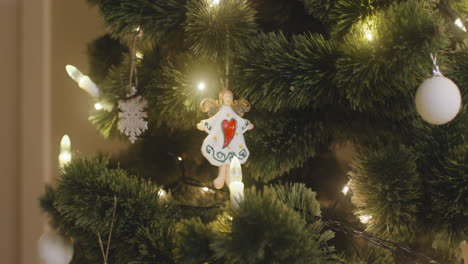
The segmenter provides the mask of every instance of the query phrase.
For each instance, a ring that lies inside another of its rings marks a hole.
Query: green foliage
[[[468,219],[468,145],[465,144],[460,146],[451,152],[445,159],[443,166],[434,166],[432,172],[433,174],[429,181],[430,189],[431,190],[432,210],[431,218],[437,226],[433,247],[441,249],[445,252],[449,252],[452,257],[461,257],[458,247],[459,243],[468,238],[468,231],[467,227]]]
[[[98,83],[102,81],[107,75],[109,69],[113,66],[119,65],[122,61],[123,57],[123,53],[129,52],[127,48],[119,42],[119,40],[112,37],[106,34],[90,43],[87,51],[89,60],[90,70],[90,76],[92,80]]]
[[[452,79],[458,86],[461,92],[462,98],[462,102],[468,102],[468,41],[465,45],[460,45],[454,53],[450,55],[450,61],[446,62],[447,71],[443,73],[448,77]]]
[[[350,102],[352,107],[359,110],[370,109],[376,110],[385,107],[383,114],[387,113],[393,116],[402,116],[409,111],[408,107],[412,107],[414,90],[424,78],[428,77],[431,67],[429,53],[445,49],[447,42],[447,38],[443,32],[443,24],[439,16],[428,8],[426,4],[416,1],[410,1],[392,5],[388,8],[378,12],[372,17],[354,25],[352,31],[347,35],[343,49],[344,54],[338,61],[338,72],[336,76],[339,88],[345,90],[346,97]],[[373,34],[372,42],[365,38],[365,33],[369,31]]]
[[[282,175],[292,169],[301,165],[308,159],[316,155],[318,149],[327,142],[328,136],[323,133],[323,124],[320,122],[310,122],[312,114],[307,112],[292,111],[290,112],[273,115],[265,113],[259,113],[251,120],[255,127],[253,131],[245,134],[246,140],[249,144],[249,148],[252,154],[246,166],[248,171],[247,173],[260,181],[267,181]]]
[[[212,246],[217,257],[226,257],[238,263],[326,263],[324,253],[320,247],[319,241],[312,239],[315,237],[312,229],[308,227],[306,221],[293,209],[278,201],[273,193],[267,192],[262,194],[254,190],[245,192],[245,201],[241,203],[239,209],[233,212],[232,229],[232,233],[225,238],[221,236]]]
[[[396,241],[407,241],[413,238],[417,230],[418,215],[422,197],[421,187],[421,183],[417,169],[416,161],[416,157],[409,149],[401,147],[397,149],[369,150],[363,151],[356,156],[352,164],[352,170],[349,174],[351,181],[350,187],[353,191],[352,202],[356,207],[358,215],[372,216],[372,218],[367,225],[366,230],[380,237],[387,238]]]
[[[60,216],[59,212],[55,209],[54,203],[56,195],[55,191],[52,186],[48,185],[46,185],[44,194],[39,198],[40,207],[48,214],[50,219],[49,223],[53,228],[57,229],[59,228],[60,220],[59,221]]]
[[[174,224],[174,219],[168,218],[155,218],[157,219],[147,226],[139,228],[135,236],[137,241],[139,241],[138,251],[139,253],[138,260],[130,262],[131,264],[144,263],[154,263],[169,264],[176,263],[172,253],[175,246],[174,238],[176,231]]]
[[[156,233],[167,240],[170,236],[170,228],[178,219],[178,210],[163,200],[159,199],[158,188],[150,183],[138,178],[127,176],[123,170],[117,169],[109,169],[107,162],[102,160],[77,159],[65,166],[63,174],[59,180],[55,197],[54,206],[60,215],[61,221],[72,224],[72,227],[81,230],[84,234],[76,233],[78,243],[93,244],[97,250],[98,245],[97,234],[106,239],[112,227],[111,254],[113,263],[125,263],[139,259],[138,247],[145,245],[145,241],[138,241],[137,233],[147,239],[150,233],[152,238]],[[170,252],[166,252],[169,244],[155,244],[147,243],[170,256]],[[112,220],[115,202],[115,219]],[[90,259],[100,258],[95,256]]]
[[[336,61],[340,53],[334,41],[326,41],[322,36],[309,34],[293,36],[290,41],[283,33],[260,34],[251,41],[247,52],[241,54],[236,62],[235,79],[239,82],[238,87],[241,96],[249,99],[253,105],[257,108],[273,111],[280,109],[301,109],[312,106],[318,107],[337,102],[337,98],[340,92],[336,90],[334,79],[336,72]]]
[[[328,16],[330,11],[335,5],[337,1],[338,0],[301,0],[304,4],[304,6],[308,13],[314,17],[318,18],[319,20],[324,21]]]
[[[66,167],[56,190],[48,187],[40,204],[50,216],[53,226],[76,241],[74,264],[97,263],[101,261],[97,232],[105,238],[109,232],[115,196],[118,202],[109,263],[335,263],[339,259],[329,245],[333,232],[325,230],[319,219],[320,211],[314,193],[302,185],[282,185],[247,191],[245,201],[231,219],[226,208],[201,212],[195,208],[180,210],[175,204],[208,205],[209,199],[185,186],[174,184],[181,180],[183,164],[185,176],[208,182],[216,169],[210,166],[199,153],[199,147],[205,134],[195,130],[195,124],[206,117],[199,109],[200,100],[207,97],[216,99],[226,75],[226,59],[231,63],[229,86],[237,97],[249,100],[255,110],[245,115],[256,127],[244,136],[252,155],[243,168],[248,183],[253,178],[257,184],[285,175],[319,153],[332,142],[352,142],[360,147],[372,147],[356,156],[351,173],[353,198],[359,214],[374,216],[366,229],[387,239],[411,241],[422,248],[431,243],[449,261],[457,259],[459,240],[468,239],[467,178],[466,105],[455,120],[447,125],[435,127],[424,124],[415,113],[413,99],[416,88],[429,76],[432,66],[429,53],[437,53],[442,72],[455,81],[462,91],[463,101],[468,100],[468,58],[466,34],[455,26],[444,10],[446,4],[464,19],[468,12],[466,1],[454,0],[437,6],[434,1],[410,0],[310,0],[293,1],[253,0],[221,0],[217,6],[206,0],[87,0],[98,6],[112,37],[104,36],[89,46],[91,76],[100,86],[101,97],[97,99],[113,110],[92,112],[90,119],[105,137],[118,137],[118,101],[126,98],[129,90],[130,57],[127,46],[138,25],[145,34],[136,47],[145,57],[136,60],[139,93],[148,101],[148,119],[150,127],[139,143],[119,159],[122,165],[141,178],[131,177],[121,169],[111,169],[103,160],[76,160]],[[174,186],[177,198],[168,202],[159,199],[157,186],[140,178],[152,179]],[[360,258],[352,257],[348,263],[391,263],[391,258],[370,250]],[[211,199],[225,201],[227,194],[219,192]],[[202,80],[208,88],[201,92],[195,88]],[[182,155],[184,160],[182,166],[170,155]],[[176,225],[179,218],[201,216]],[[424,232],[429,242],[414,239]],[[366,38],[367,33],[372,33],[372,41]],[[313,17],[306,16],[302,7]]]
[[[390,255],[385,252],[381,249],[380,250],[376,249],[369,249],[359,256],[356,255],[356,254],[348,258],[346,263],[349,264],[391,264],[395,263]]]
[[[145,94],[148,101],[149,109],[149,120],[153,125],[158,126],[165,124],[174,129],[193,129],[198,121],[206,117],[200,110],[200,103],[205,97],[217,98],[217,91],[219,91],[219,82],[216,77],[216,67],[205,61],[197,59],[195,56],[188,54],[182,54],[175,58],[174,62],[169,62],[163,66],[161,72],[156,73],[152,81],[147,87]],[[207,89],[201,93],[197,88],[198,83],[203,81],[207,85]]]
[[[119,118],[118,117],[118,108],[114,107],[113,111],[107,111],[97,110],[92,112],[88,119],[93,123],[104,138],[116,137],[121,135],[119,131],[117,130]]]
[[[207,133],[196,130],[176,130],[163,126],[158,128],[153,132],[151,137],[147,137],[143,140],[139,140],[120,155],[117,159],[121,167],[130,172],[143,178],[150,179],[160,185],[172,185],[176,184],[182,180],[182,173],[181,164],[184,168],[185,176],[195,179],[200,182],[210,182],[216,170],[207,162],[200,152],[201,143]],[[191,199],[197,200],[192,192],[187,192]],[[177,159],[177,156],[183,157],[183,165]],[[202,202],[207,199],[200,197],[199,201]]]
[[[126,53],[123,61],[119,65],[113,66],[110,68],[106,78],[101,82],[99,87],[102,94],[102,98],[104,98],[106,102],[110,103],[116,106],[119,99],[125,98],[130,91],[129,81],[130,65],[130,57]]]
[[[304,219],[308,222],[316,222],[316,218],[321,216],[320,206],[316,199],[316,193],[309,189],[303,184],[297,184],[288,183],[281,185],[276,185],[269,187],[265,188],[264,192],[276,196],[279,201],[285,204],[299,212]]]
[[[415,142],[416,149],[420,153],[418,161],[418,167],[425,182],[425,198],[427,201],[422,208],[426,221],[431,224],[426,226],[433,247],[440,251],[436,252],[444,258],[454,262],[460,255],[458,248],[460,241],[468,239],[467,228],[468,201],[467,199],[468,173],[466,165],[468,160],[467,153],[468,150],[466,138],[466,132],[468,127],[466,105],[461,110],[456,119],[446,125],[440,126],[428,126],[424,128],[419,132]]]
[[[185,19],[185,0],[109,0],[103,0],[99,1],[101,13],[107,26],[112,30],[113,35],[118,36],[126,36],[131,34],[138,25],[143,30],[145,38],[157,39],[167,35],[172,31],[180,29],[181,25]]]
[[[214,252],[210,248],[210,236],[212,232],[198,217],[193,219],[183,221],[180,225],[177,233],[178,249],[178,258],[180,262],[190,264],[203,263],[210,259]]]
[[[361,20],[365,19],[369,16],[375,12],[375,6],[376,2],[385,2],[381,0],[337,0],[336,3],[330,13],[329,19],[332,21],[336,21],[334,26],[333,31],[335,35],[343,35],[356,23]]]
[[[220,4],[216,5],[210,1],[190,0],[187,6],[187,19],[185,25],[185,29],[187,40],[191,45],[190,49],[197,55],[206,58],[228,58],[233,56],[237,51],[243,47],[248,39],[256,32],[257,28],[255,21],[255,16],[256,12],[247,0],[222,0]]]
[[[287,183],[289,184],[274,185],[266,187],[264,190],[265,195],[271,195],[290,208],[291,208],[301,215],[301,216],[309,225],[310,230],[312,230],[312,238],[316,241],[323,247],[325,247],[326,252],[333,252],[335,248],[326,246],[328,241],[334,237],[334,233],[329,230],[325,230],[324,224],[319,219],[321,216],[320,205],[316,199],[316,193],[314,192],[303,184],[297,183]]]
[[[333,249],[325,245],[333,236],[333,232],[323,230],[323,227],[315,217],[319,214],[318,203],[315,199],[315,194],[301,185],[269,186],[263,193],[254,189],[246,191],[244,201],[240,205],[239,209],[232,211],[232,217],[225,214],[220,216],[218,220],[207,225],[197,219],[186,221],[181,225],[181,229],[179,233],[182,259],[188,263],[198,263],[212,259],[213,261],[220,260],[227,263],[334,263]]]

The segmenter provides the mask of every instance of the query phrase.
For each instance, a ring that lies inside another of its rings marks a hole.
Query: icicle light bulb
[[[64,135],[61,140],[60,145],[59,164],[60,168],[63,168],[65,164],[69,163],[70,162],[72,157],[71,152],[71,141],[68,135]]]
[[[242,175],[241,166],[239,161],[237,157],[234,157],[231,161],[229,174],[230,180],[229,188],[230,190],[230,195],[231,203],[233,208],[236,209],[239,207],[239,203],[243,200],[244,196],[244,185],[242,182]]]
[[[240,162],[238,158],[236,157],[234,157],[231,161],[230,165],[230,169],[229,173],[231,182],[242,182],[242,172]]]
[[[460,18],[457,18],[454,23],[455,23],[455,25],[459,27],[459,28],[465,32],[467,32],[467,30],[462,21]]]
[[[68,74],[74,81],[78,83],[79,87],[81,88],[94,97],[98,97],[99,95],[99,90],[96,84],[87,76],[83,74],[75,67],[71,65],[66,65],[66,70]]]
[[[200,82],[197,87],[198,87],[199,90],[202,91],[206,88],[206,86],[204,82]]]

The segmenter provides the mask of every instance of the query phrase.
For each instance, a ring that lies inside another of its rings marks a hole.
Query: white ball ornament
[[[40,259],[42,260],[44,264],[69,264],[72,259],[73,255],[73,247],[72,243],[54,231],[51,231],[42,235],[38,243],[38,250]]]
[[[454,119],[460,110],[461,106],[461,97],[460,90],[454,82],[440,74],[435,74],[434,76],[424,81],[420,86],[417,91],[415,99],[417,111],[426,122],[435,125],[442,125],[447,123]]]

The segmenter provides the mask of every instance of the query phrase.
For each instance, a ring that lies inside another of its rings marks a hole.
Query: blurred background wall
[[[40,263],[37,256],[37,241],[46,228],[46,220],[38,208],[38,199],[47,181],[52,183],[58,172],[58,158],[60,138],[65,134],[69,134],[72,141],[72,150],[85,155],[98,152],[114,153],[125,147],[123,143],[104,140],[87,120],[88,112],[92,106],[90,99],[65,73],[65,64],[73,64],[87,74],[86,47],[88,42],[101,35],[104,31],[96,9],[90,8],[84,0],[0,0],[0,153],[0,263],[17,264],[33,264]]]
[[[18,233],[18,200],[17,193],[19,170],[18,172],[19,147],[18,143],[19,135],[19,109],[18,105],[19,95],[18,71],[19,64],[18,31],[19,27],[19,23],[17,15],[19,6],[16,0],[0,0],[0,78],[1,82],[0,89],[0,114],[1,118],[0,127],[0,234],[0,254],[3,262],[8,263],[18,263],[18,254],[17,249],[19,244]]]

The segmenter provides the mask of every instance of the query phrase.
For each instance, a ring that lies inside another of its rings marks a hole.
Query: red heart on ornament
[[[223,148],[227,147],[231,142],[234,136],[236,129],[236,127],[237,123],[235,119],[231,119],[230,121],[224,120],[223,119],[222,126],[224,134],[224,143]]]

